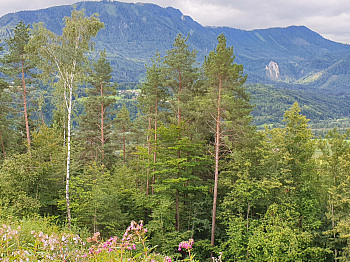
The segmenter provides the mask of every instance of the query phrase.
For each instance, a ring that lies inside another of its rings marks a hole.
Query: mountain
[[[276,28],[253,30],[249,31],[226,27],[206,27],[201,25],[188,16],[183,15],[179,10],[170,7],[165,8],[152,4],[138,3],[134,4],[103,0],[105,1],[88,1],[75,3],[77,10],[85,9],[87,16],[97,12],[105,26],[94,40],[96,44],[96,50],[106,49],[110,61],[114,69],[114,80],[121,82],[139,82],[144,77],[145,67],[157,50],[164,56],[166,50],[170,49],[173,41],[178,33],[190,36],[188,41],[190,48],[198,50],[198,61],[202,62],[207,54],[216,47],[218,34],[224,33],[229,45],[233,45],[236,58],[235,62],[243,64],[245,73],[248,74],[248,83],[262,83],[281,90],[284,96],[290,94],[285,90],[294,90],[295,94],[307,93],[306,97],[310,98],[315,94],[316,99],[303,99],[307,106],[314,107],[318,114],[322,114],[326,117],[335,118],[339,116],[339,108],[332,110],[330,114],[318,111],[325,106],[316,107],[315,102],[324,105],[325,101],[338,101],[340,106],[347,103],[347,99],[350,94],[350,46],[328,40],[318,34],[303,26],[292,26],[284,28]],[[63,17],[69,16],[73,6],[63,5],[35,11],[24,11],[7,14],[0,18],[0,40],[8,37],[13,27],[21,20],[28,24],[43,22],[47,28],[58,34],[62,33]],[[347,109],[343,114],[350,116]],[[256,95],[263,95],[257,91]],[[259,103],[259,98],[255,99]]]
[[[350,61],[350,46],[338,43],[325,39],[318,34],[303,26],[293,26],[285,28],[276,28],[248,31],[225,27],[205,27],[194,21],[191,17],[183,15],[179,10],[170,7],[165,8],[152,4],[146,4],[138,3],[134,4],[111,1],[85,1],[76,4],[77,9],[85,9],[87,14],[99,13],[101,21],[105,23],[105,29],[101,31],[95,40],[97,49],[106,49],[115,68],[115,78],[119,81],[138,81],[144,73],[144,64],[148,62],[158,49],[163,55],[170,47],[177,34],[190,35],[189,40],[190,47],[198,50],[199,61],[203,61],[205,55],[216,46],[216,37],[223,32],[227,36],[229,46],[233,44],[236,57],[236,63],[243,63],[249,82],[256,82],[269,83],[277,86],[286,85],[292,85],[317,86],[324,89],[348,90],[344,85],[347,81],[347,65]],[[0,18],[0,38],[8,37],[11,29],[21,20],[29,24],[43,22],[52,31],[60,33],[63,26],[62,17],[69,16],[72,8],[69,4],[35,11],[24,11],[8,14]],[[280,73],[278,78],[269,78],[267,68],[271,61],[277,65]]]

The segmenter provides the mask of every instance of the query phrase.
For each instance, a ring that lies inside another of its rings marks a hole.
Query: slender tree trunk
[[[104,111],[103,94],[103,83],[101,83],[101,100],[102,98],[101,103],[101,139],[102,155],[102,161],[104,161]]]
[[[152,128],[151,123],[152,120],[151,115],[151,109],[149,109],[148,126],[147,142],[148,146],[148,162],[147,173],[146,190],[146,194],[148,197],[149,193],[149,185],[150,167],[150,162],[151,150],[150,133]],[[152,187],[152,195],[153,193],[153,185]]]
[[[157,128],[158,106],[158,88],[156,85],[155,89],[156,87],[155,107],[155,111],[154,128],[154,155],[153,157],[154,165],[157,161]],[[153,173],[152,180],[152,184],[154,185],[155,183],[155,176]],[[154,187],[153,185],[152,188],[152,196],[154,193]]]
[[[250,208],[250,204],[248,201],[247,214],[247,218],[246,216],[247,223],[246,227],[247,231],[247,235],[248,235],[249,227],[249,220]],[[247,253],[246,255],[248,261],[249,255],[249,247],[247,247]]]
[[[98,232],[97,231],[97,209],[95,204],[94,213],[94,233]]]
[[[332,229],[334,230],[335,226],[334,213],[334,204],[331,198],[331,195],[329,195],[330,208],[332,216],[331,223],[332,221]],[[338,257],[337,259],[338,252],[336,246],[334,249],[334,261],[337,261]],[[333,235],[334,241],[336,238],[336,232],[334,231]]]
[[[247,232],[248,234],[249,228],[249,219],[250,209],[250,205],[248,201],[247,213],[247,217],[246,218],[247,222],[246,226]]]
[[[175,217],[176,219],[176,223],[175,227],[177,231],[180,231],[180,227],[179,214],[180,213],[179,210],[179,191],[180,190],[176,189],[176,193],[175,197],[176,203],[176,213]]]
[[[73,88],[71,85],[69,88],[69,100],[67,104],[68,117],[67,120],[67,161],[66,180],[66,203],[67,213],[68,223],[68,227],[71,228],[71,221],[70,202],[69,188],[70,174],[70,164],[71,144],[71,123],[72,103],[72,96]]]
[[[181,111],[180,104],[181,100],[182,86],[182,77],[181,72],[178,72],[179,82],[178,98],[178,124],[180,127],[181,121]]]
[[[213,204],[212,217],[212,225],[211,240],[211,244],[214,248],[215,240],[215,226],[216,220],[217,198],[218,185],[219,167],[220,148],[221,126],[220,120],[221,114],[221,105],[220,107],[221,100],[221,96],[222,80],[220,75],[219,80],[219,88],[218,92],[217,109],[216,125],[215,142],[215,170],[214,177],[215,175],[214,188]]]
[[[180,104],[181,100],[182,84],[182,80],[181,73],[182,72],[178,71],[179,82],[178,99],[178,122],[179,132],[178,141],[180,141],[181,137],[181,131],[180,133],[181,123],[181,109]],[[179,201],[179,191],[180,190],[176,189],[176,213],[175,218],[176,222],[175,226],[177,231],[181,230],[180,229],[180,220]],[[182,158],[181,157],[181,152],[179,148],[178,153],[178,159]],[[179,179],[180,176],[180,171],[178,166],[178,171],[177,175]]]
[[[123,126],[123,154],[124,158],[123,162],[125,166],[126,160],[126,140],[125,133],[125,129]]]
[[[0,139],[2,147],[2,151],[3,151],[4,158],[6,158],[6,154],[3,140],[1,131],[1,127],[0,130]]]
[[[31,147],[30,134],[28,119],[27,109],[26,96],[26,88],[25,79],[24,70],[24,66],[23,53],[22,55],[21,65],[22,67],[22,76],[23,94],[23,98],[24,114],[26,130],[26,134],[28,147],[28,151],[29,153],[31,152],[30,147]]]

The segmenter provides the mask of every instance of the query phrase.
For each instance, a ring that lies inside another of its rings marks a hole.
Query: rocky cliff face
[[[266,75],[269,79],[276,81],[276,80],[280,79],[280,74],[279,67],[277,63],[273,61],[270,61],[269,65],[268,65],[265,67]]]

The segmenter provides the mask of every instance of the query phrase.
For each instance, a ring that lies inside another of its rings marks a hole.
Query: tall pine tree
[[[226,45],[226,38],[222,33],[218,38],[218,43],[215,50],[210,52],[204,63],[204,70],[207,78],[209,99],[208,106],[211,110],[212,115],[214,122],[213,128],[215,137],[214,144],[215,151],[214,156],[215,161],[214,172],[214,191],[213,198],[212,221],[211,244],[214,247],[215,239],[216,213],[217,207],[218,182],[220,169],[220,159],[226,147],[230,147],[229,143],[225,143],[225,139],[227,140],[229,135],[231,138],[235,133],[233,122],[243,121],[249,114],[250,110],[243,110],[243,114],[237,114],[237,110],[231,105],[234,103],[239,103],[241,108],[250,108],[248,97],[244,95],[243,89],[241,97],[238,95],[246,78],[243,74],[243,66],[234,63],[233,48]]]
[[[90,86],[87,90],[87,97],[84,101],[85,114],[81,116],[80,127],[81,135],[85,144],[84,147],[88,157],[97,162],[104,162],[106,151],[109,152],[110,147],[107,145],[111,138],[112,126],[112,117],[113,105],[115,101],[116,89],[116,85],[111,83],[112,74],[112,69],[106,55],[106,51],[100,52],[100,56],[98,60],[92,64],[93,69],[90,76],[89,82]]]
[[[29,154],[30,152],[31,138],[30,134],[29,119],[27,106],[28,102],[27,94],[28,90],[27,85],[29,81],[27,77],[30,77],[31,71],[33,68],[33,63],[29,59],[28,53],[25,48],[29,41],[30,40],[29,25],[27,25],[22,21],[20,21],[13,30],[13,35],[6,40],[9,52],[4,56],[3,61],[4,65],[2,68],[3,73],[8,76],[13,83],[13,88],[17,89],[18,87],[21,91],[21,104],[23,105],[19,111],[23,112],[28,150]]]

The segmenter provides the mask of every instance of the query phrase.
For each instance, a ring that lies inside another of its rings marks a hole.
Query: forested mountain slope
[[[248,82],[255,82],[270,83],[276,86],[287,85],[291,87],[296,84],[306,86],[319,87],[323,89],[335,89],[342,92],[348,92],[348,70],[350,46],[333,42],[322,37],[318,34],[303,26],[293,26],[286,28],[274,28],[248,31],[225,27],[205,27],[194,21],[191,17],[183,15],[179,10],[170,7],[165,8],[152,4],[132,4],[113,1],[104,1],[100,2],[89,1],[76,3],[77,9],[86,9],[87,16],[99,12],[101,21],[105,23],[105,29],[101,31],[95,40],[97,49],[106,49],[114,67],[114,78],[118,81],[139,81],[145,73],[144,64],[148,62],[158,49],[161,53],[170,48],[173,40],[177,34],[190,35],[189,42],[191,48],[198,50],[198,57],[201,61],[215,45],[216,37],[221,33],[225,33],[229,44],[234,46],[237,63],[242,63],[248,76]],[[21,20],[30,24],[38,22],[43,22],[51,30],[57,33],[61,31],[63,24],[62,17],[69,16],[72,6],[65,5],[34,11],[24,11],[5,15],[0,18],[0,38],[8,37],[10,30]],[[271,61],[275,64],[275,68],[268,68]],[[277,77],[273,76],[276,70],[280,71]]]
[[[131,82],[138,83],[144,78],[145,70],[145,64],[150,64],[150,59],[158,50],[162,56],[168,50],[177,34],[189,35],[189,47],[198,51],[198,61],[202,62],[209,51],[215,47],[217,35],[224,33],[227,38],[228,44],[233,46],[237,63],[243,64],[248,83],[263,83],[277,89],[253,91],[253,97],[257,108],[255,116],[257,124],[280,122],[284,111],[295,101],[300,102],[303,112],[314,122],[320,120],[346,118],[350,115],[346,105],[348,100],[350,76],[349,68],[350,60],[350,46],[327,40],[318,34],[303,26],[293,26],[285,28],[273,28],[248,31],[225,27],[204,27],[188,16],[183,15],[180,11],[171,7],[165,8],[152,4],[133,4],[114,1],[88,1],[76,3],[76,9],[86,9],[87,16],[97,12],[105,26],[94,40],[96,44],[95,50],[105,49],[109,60],[113,68],[113,80],[119,82]],[[63,26],[63,17],[69,16],[72,8],[69,4],[35,11],[24,11],[8,14],[0,18],[0,38],[5,39],[11,34],[11,30],[21,20],[28,24],[43,22],[49,30],[60,34]],[[274,100],[287,96],[288,104],[284,98],[277,102],[267,101],[266,96],[270,91],[274,93],[278,92],[284,95],[274,96]],[[265,116],[260,109],[270,102],[274,105],[269,117]],[[284,105],[278,111],[276,104]]]

